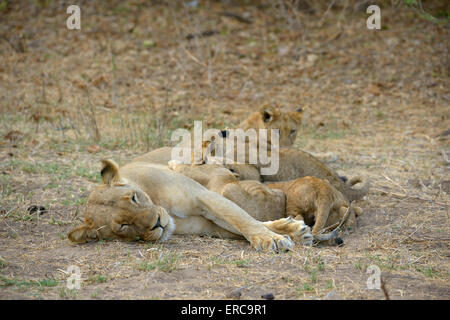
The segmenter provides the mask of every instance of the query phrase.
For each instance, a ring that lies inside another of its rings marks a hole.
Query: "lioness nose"
[[[160,218],[159,216],[157,220],[157,221],[153,228],[150,230],[153,230],[159,227],[163,228],[161,224],[159,223],[161,223]]]

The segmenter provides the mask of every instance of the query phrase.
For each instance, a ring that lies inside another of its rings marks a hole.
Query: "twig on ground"
[[[400,243],[402,243],[407,239],[409,238],[414,234],[422,227],[424,223],[422,223],[419,227],[415,228],[417,229],[415,230],[410,234],[400,241]]]
[[[386,287],[386,285],[383,277],[382,276],[380,280],[381,282],[381,289],[384,295],[386,300],[390,300],[390,297]]]
[[[448,208],[449,204],[438,202],[432,199],[428,199],[417,196],[411,196],[406,194],[402,194],[384,190],[382,189],[372,188],[373,191],[377,191],[380,192],[394,196],[402,198],[410,198],[434,203]]]

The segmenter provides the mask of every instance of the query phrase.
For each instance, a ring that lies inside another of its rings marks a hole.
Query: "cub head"
[[[301,122],[304,110],[300,107],[295,111],[283,111],[270,105],[263,105],[258,112],[253,114],[246,120],[239,125],[239,127],[245,130],[252,128],[257,129],[279,129],[280,139],[279,143],[281,147],[287,147],[292,146],[296,138],[297,133],[297,129]],[[268,133],[268,139],[272,136]]]
[[[146,193],[133,183],[121,178],[119,172],[119,167],[113,160],[102,160],[102,164],[101,175],[103,184],[94,189],[89,196],[85,206],[85,221],[79,226],[74,229],[68,234],[68,238],[75,243],[82,243],[95,240],[113,238],[131,241],[141,239],[147,241],[163,241],[169,238],[174,229],[174,224],[171,218],[164,208],[154,204]]]

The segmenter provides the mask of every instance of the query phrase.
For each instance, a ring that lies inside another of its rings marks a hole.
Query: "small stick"
[[[405,189],[398,183],[394,181],[390,178],[387,176],[383,174],[381,174],[385,179],[391,182],[401,188],[405,194],[407,193],[406,189]]]
[[[202,66],[206,68],[207,66],[206,64],[200,61],[191,53],[185,48],[182,46],[180,46],[191,59]]]
[[[90,115],[91,115],[90,119],[94,129],[94,137],[95,141],[101,140],[100,139],[100,133],[98,128],[97,123],[95,116],[95,112],[93,104],[91,102],[89,92],[87,87],[86,86],[85,90],[90,111]]]
[[[339,222],[337,222],[334,224],[323,229],[319,234],[321,234],[325,232],[326,231],[330,230],[339,229],[346,220],[348,217],[350,211],[350,207],[348,207],[345,214],[344,215]]]
[[[400,243],[402,243],[409,238],[415,233],[422,227],[424,223],[422,223],[419,227],[415,228],[417,229],[415,230],[410,234],[400,241]]]
[[[435,201],[431,199],[428,199],[417,196],[411,196],[404,194],[397,193],[389,191],[384,190],[382,189],[372,188],[373,191],[377,191],[392,195],[397,197],[406,198],[410,198],[434,203],[438,205],[446,207],[450,205],[448,204],[447,204],[440,202]]]
[[[380,280],[381,284],[381,290],[382,290],[386,300],[390,300],[390,297],[386,287],[385,282],[382,276]]]

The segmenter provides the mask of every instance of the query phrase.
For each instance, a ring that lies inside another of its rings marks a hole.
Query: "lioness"
[[[85,221],[67,235],[72,242],[78,243],[105,238],[116,238],[126,240],[135,240],[139,238],[148,241],[164,241],[174,234],[206,234],[226,238],[246,238],[256,250],[290,250],[293,246],[291,237],[309,232],[300,221],[282,219],[274,221],[262,222],[253,218],[245,211],[231,201],[214,192],[207,189],[195,181],[164,166],[145,162],[132,162],[120,168],[113,160],[102,160],[101,176],[103,183],[94,189],[89,196],[85,206]]]
[[[335,227],[341,224],[347,227],[352,227],[355,223],[356,216],[362,214],[362,209],[348,202],[343,195],[326,180],[308,176],[290,181],[265,184],[272,189],[281,189],[286,195],[286,215],[305,222],[307,225],[312,226],[312,235],[317,238],[326,228]],[[341,244],[342,240],[338,238],[337,244]]]

